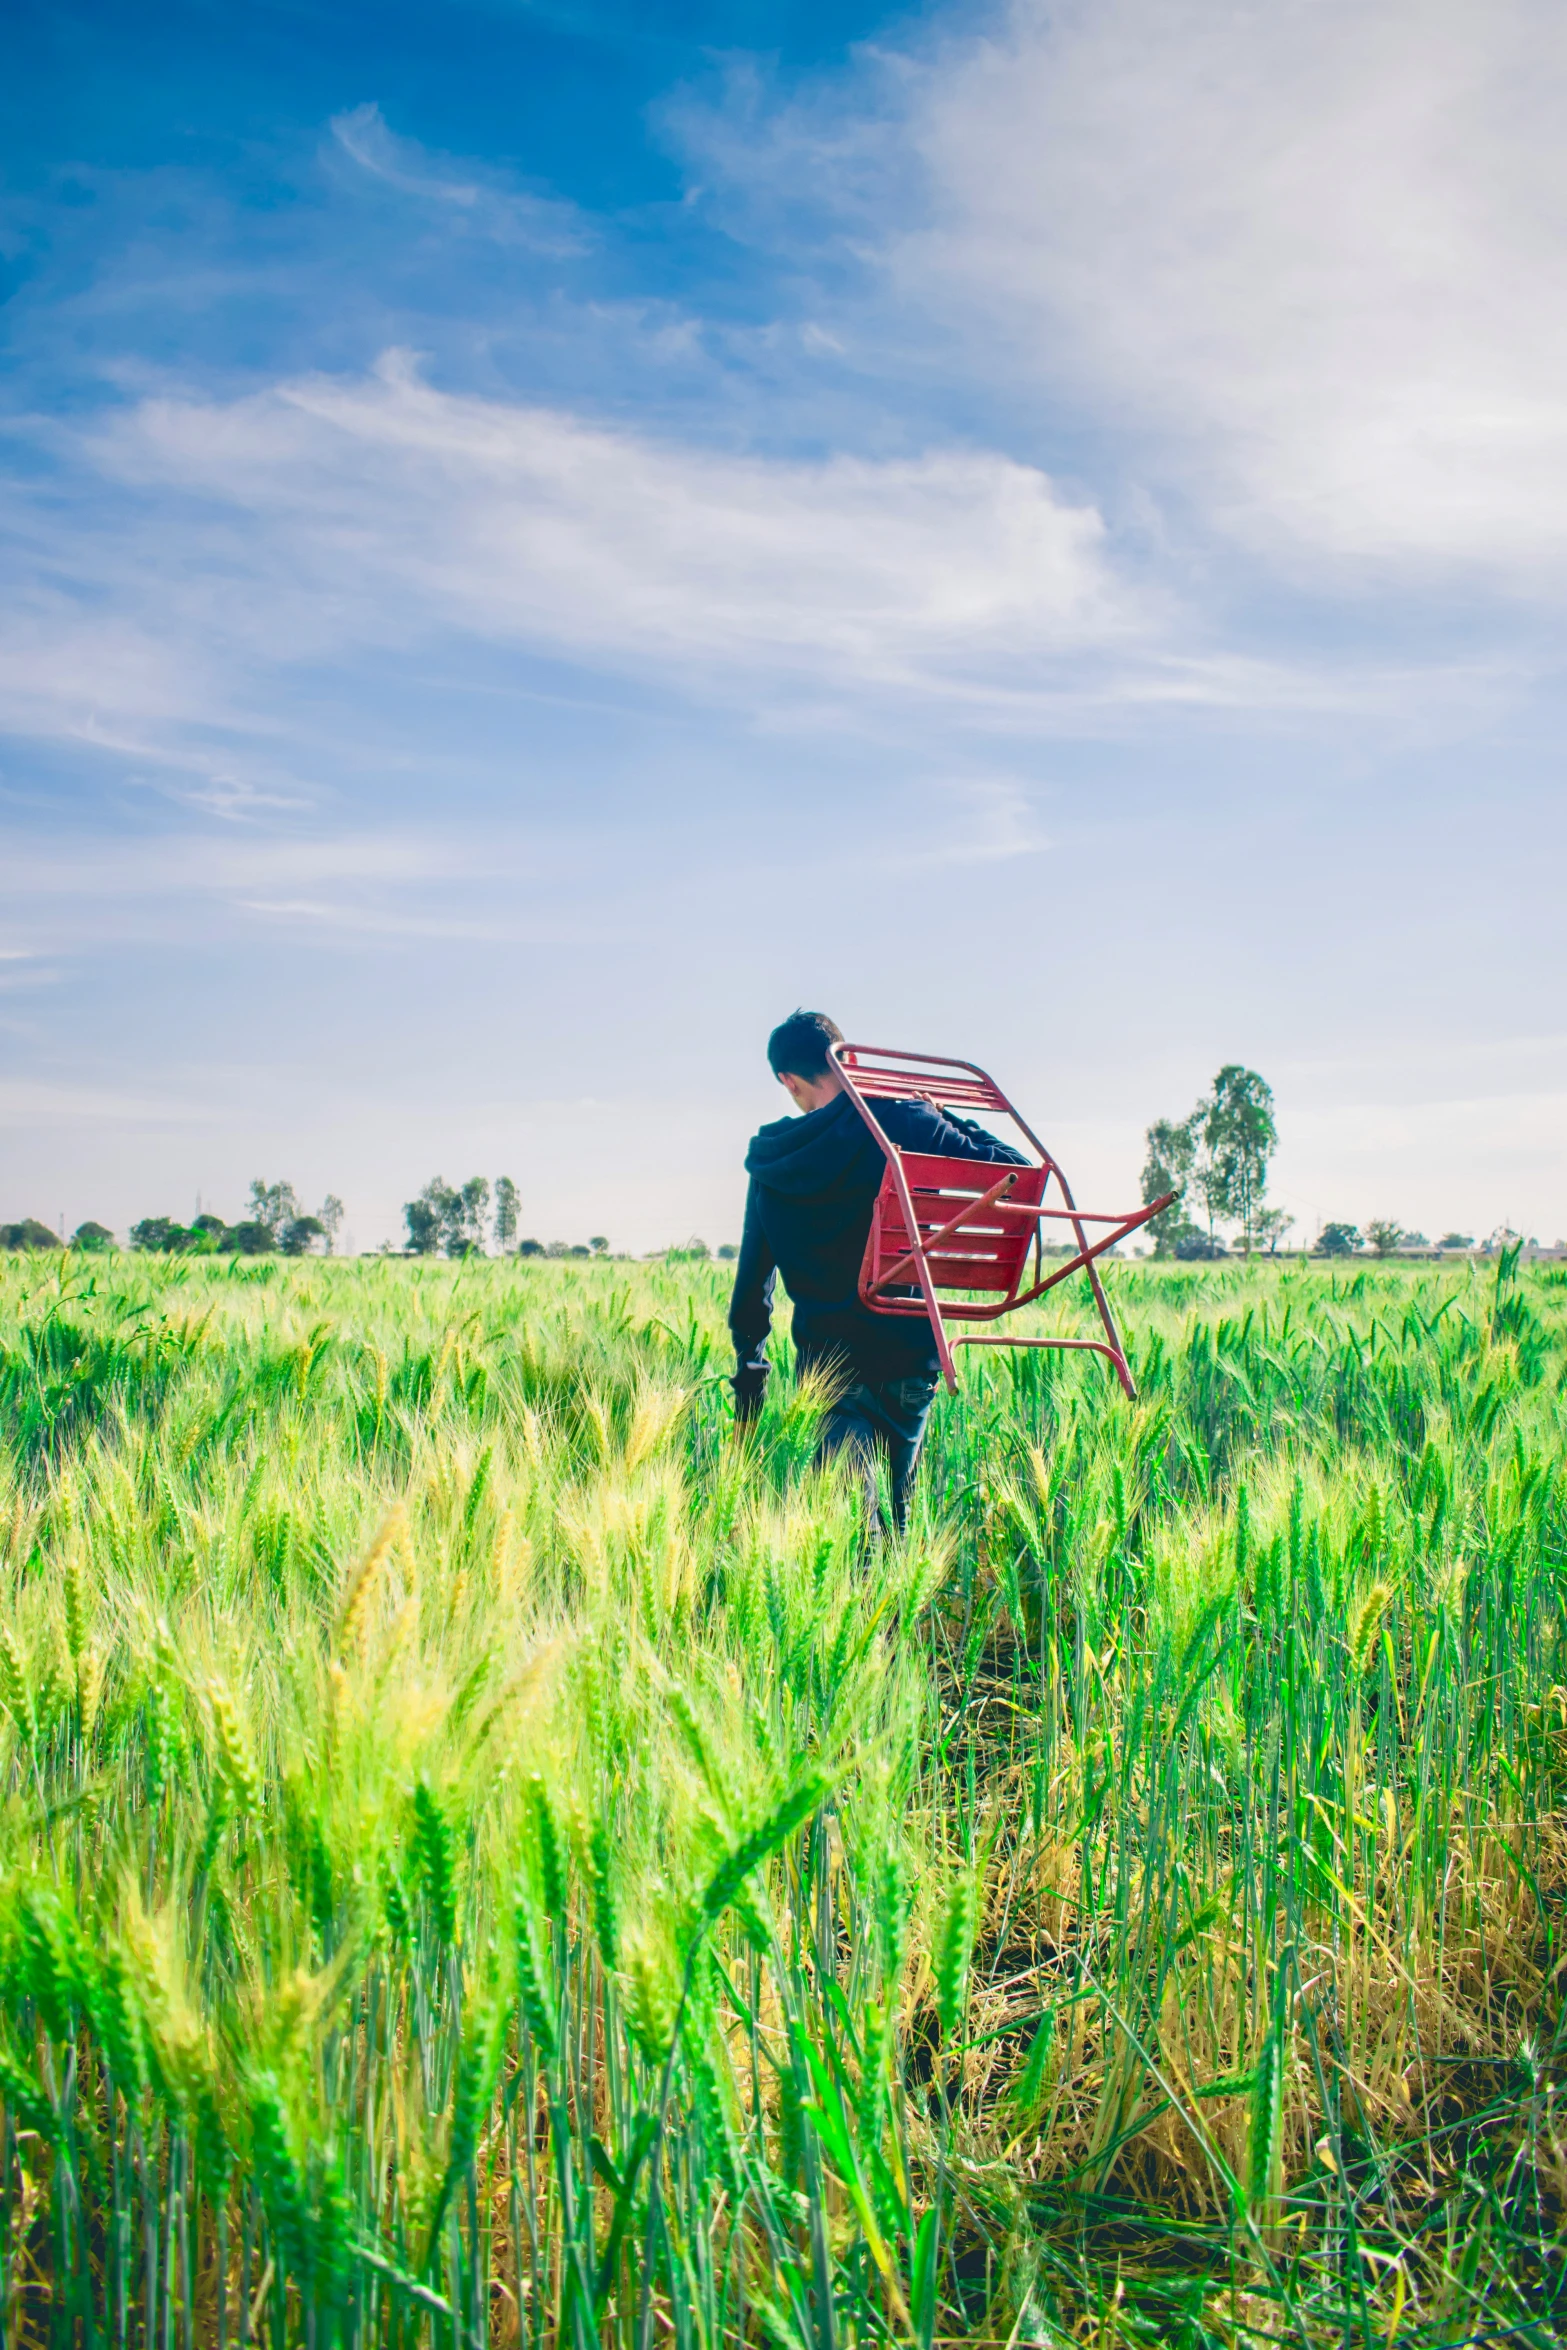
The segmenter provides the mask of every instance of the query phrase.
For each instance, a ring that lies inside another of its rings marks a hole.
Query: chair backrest
[[[999,1201],[945,1237],[927,1260],[935,1287],[1010,1295],[1019,1287],[1037,1226],[1032,1217],[1001,1213]],[[1005,1175],[1014,1179],[1002,1199],[1026,1208],[1039,1205],[1051,1170],[1043,1166],[1008,1167],[1001,1164],[903,1152],[900,1159],[922,1241],[960,1216],[966,1203],[982,1197]],[[862,1294],[891,1275],[911,1250],[908,1223],[892,1165],[888,1163],[874,1206],[861,1277]],[[917,1286],[918,1274],[911,1265],[897,1275],[898,1286]]]
[[[995,1112],[1015,1117],[1012,1106],[993,1079],[975,1064],[944,1057],[842,1043],[831,1047],[831,1059],[861,1099],[924,1099],[938,1106],[955,1107],[970,1114]]]

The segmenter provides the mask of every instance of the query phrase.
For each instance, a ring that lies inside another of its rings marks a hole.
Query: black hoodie
[[[848,1095],[841,1093],[816,1111],[764,1125],[752,1139],[745,1161],[750,1183],[729,1319],[737,1355],[736,1402],[742,1416],[757,1409],[769,1370],[766,1353],[776,1272],[781,1272],[793,1306],[793,1333],[799,1368],[829,1367],[871,1384],[936,1371],[939,1359],[927,1319],[874,1314],[858,1300],[858,1283],[874,1201],[886,1165],[882,1151]],[[984,1162],[1027,1164],[1023,1155],[969,1120],[951,1118],[919,1101],[884,1101],[877,1105],[878,1120],[898,1149]]]

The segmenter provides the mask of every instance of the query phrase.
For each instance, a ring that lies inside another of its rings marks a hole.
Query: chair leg
[[[1110,1344],[1109,1350],[1116,1367],[1119,1379],[1128,1400],[1133,1402],[1137,1401],[1137,1389],[1128,1365],[1111,1309],[1095,1262],[1091,1261],[1086,1268],[1105,1331]]]
[[[1115,1365],[1118,1378],[1129,1401],[1137,1401],[1137,1390],[1129,1368],[1094,1256],[1090,1253],[1085,1267],[1099,1314],[1109,1343],[1107,1351]],[[1070,1210],[1075,1206],[1066,1178],[1057,1165],[1055,1172],[1066,1207]],[[1080,1249],[1087,1251],[1089,1244],[1081,1224],[1073,1223]],[[1116,1241],[1126,1236],[1123,1232],[1116,1235]]]

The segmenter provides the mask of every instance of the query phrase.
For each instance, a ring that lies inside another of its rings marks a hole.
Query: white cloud
[[[905,298],[939,317],[944,333],[982,331],[989,359],[1080,403],[1099,432],[1140,441],[1143,461],[1210,521],[1291,564],[1332,565],[1336,577],[1476,573],[1510,590],[1556,589],[1567,557],[1567,215],[1567,13],[1540,0],[1085,0],[1061,8],[1018,0],[994,38],[953,43],[891,84],[902,141],[925,165],[925,221],[912,232],[883,224],[883,249]],[[829,160],[844,143],[836,116],[821,139]],[[876,122],[864,142],[884,156],[889,132]],[[851,162],[845,202],[862,201]]]
[[[438,391],[395,355],[369,379],[309,378],[239,401],[151,398],[97,434],[91,451],[105,472],[141,493],[198,494],[215,516],[248,515],[257,543],[244,579],[206,582],[220,623],[237,628],[243,601],[253,645],[277,618],[280,654],[341,640],[400,641],[452,630],[591,660],[715,680],[791,679],[956,694],[1017,678],[1020,662],[1037,684],[1061,658],[1133,645],[1140,615],[1113,575],[1099,514],[1062,496],[1044,472],[992,453],[947,450],[881,463],[847,455],[811,462],[752,457],[652,440],[555,411]]]

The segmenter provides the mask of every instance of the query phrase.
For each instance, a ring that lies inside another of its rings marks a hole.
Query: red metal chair
[[[1125,1214],[1078,1209],[1062,1170],[992,1078],[972,1062],[840,1042],[829,1049],[845,1089],[888,1161],[874,1207],[859,1283],[860,1299],[873,1313],[928,1317],[948,1387],[956,1393],[953,1346],[1008,1345],[1096,1351],[1109,1358],[1129,1399],[1137,1394],[1095,1260],[1172,1203],[1173,1193]],[[898,1151],[871,1107],[877,1099],[923,1100],[935,1108],[1011,1119],[1038,1157],[1039,1164],[1019,1167]],[[1105,1332],[1104,1339],[970,1335],[948,1339],[948,1322],[999,1320],[1080,1271],[1086,1273]],[[1046,1271],[1042,1227],[1053,1220],[1069,1224],[1077,1247],[1069,1261]],[[1091,1242],[1086,1226],[1110,1227]],[[1060,1202],[1047,1199],[1053,1181]]]

